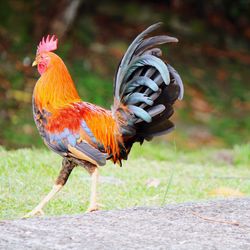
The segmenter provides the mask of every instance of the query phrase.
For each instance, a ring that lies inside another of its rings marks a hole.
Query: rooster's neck
[[[72,79],[64,63],[59,57],[55,55],[55,57],[51,59],[50,65],[46,72],[41,76],[37,82],[35,87],[33,97],[34,95],[34,100],[37,106],[40,110],[45,109],[50,112],[53,112],[70,104],[70,103],[77,102],[81,101],[74,84]]]

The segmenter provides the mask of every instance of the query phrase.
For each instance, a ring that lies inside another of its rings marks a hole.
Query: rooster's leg
[[[69,160],[65,158],[64,157],[62,164],[62,168],[58,177],[52,189],[44,199],[30,212],[23,217],[24,218],[33,217],[31,216],[40,215],[44,215],[43,208],[55,195],[56,193],[60,191],[63,186],[65,185],[71,172],[76,165],[76,164]]]
[[[90,172],[91,178],[91,189],[90,202],[89,207],[86,212],[91,212],[96,211],[98,210],[97,197],[97,186],[99,174],[98,171],[98,167],[95,167],[88,170],[89,174]]]

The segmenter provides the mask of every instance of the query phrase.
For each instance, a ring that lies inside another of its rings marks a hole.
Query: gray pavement
[[[192,249],[197,250],[202,249],[223,249],[227,250],[234,249],[250,249],[250,198],[242,198],[240,199],[218,200],[203,202],[196,202],[173,205],[169,205],[162,207],[142,207],[129,209],[109,211],[101,211],[88,214],[84,214],[72,216],[49,217],[7,221],[0,221],[0,250],[16,249],[20,250],[29,249],[139,249],[186,249]]]

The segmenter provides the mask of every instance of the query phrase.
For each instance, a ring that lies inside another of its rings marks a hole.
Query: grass
[[[214,198],[209,193],[221,187],[227,187],[240,192],[244,195],[250,195],[250,144],[235,147],[231,150],[202,149],[194,151],[179,151],[173,145],[146,143],[141,147],[137,144],[133,149],[129,161],[124,162],[124,167],[120,168],[108,163],[107,166],[101,168],[101,176],[99,188],[100,203],[104,205],[103,210],[115,209],[138,206],[161,205],[165,204]],[[60,169],[61,158],[52,152],[39,149],[22,149],[10,151],[0,148],[0,219],[8,219],[19,218],[32,209],[50,189]],[[45,209],[46,215],[76,214],[84,212],[88,205],[90,179],[86,171],[79,166],[73,172],[66,186],[48,205]]]

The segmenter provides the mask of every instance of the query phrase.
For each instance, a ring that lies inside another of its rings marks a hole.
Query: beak
[[[35,59],[32,64],[32,68],[33,67],[37,65],[37,61]]]

